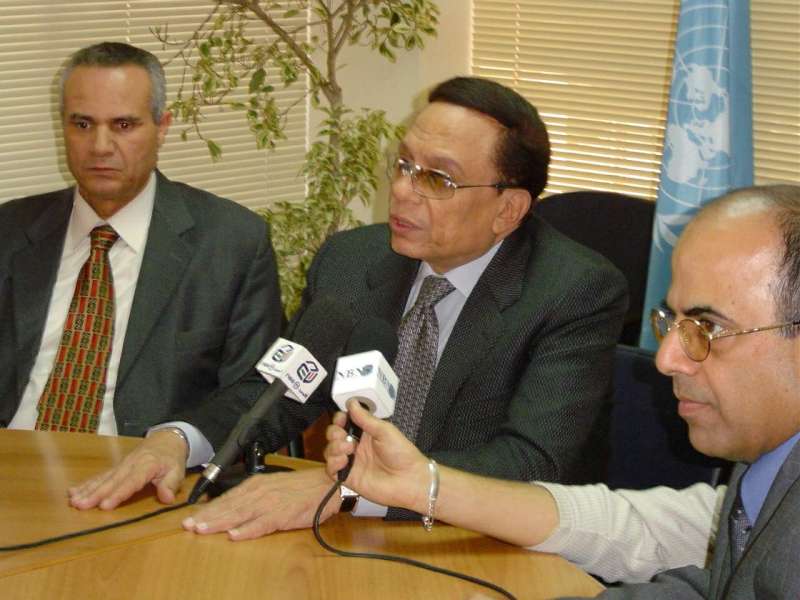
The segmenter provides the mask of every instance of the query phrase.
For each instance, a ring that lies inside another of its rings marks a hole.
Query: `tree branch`
[[[308,70],[311,77],[319,81],[323,81],[318,69],[311,58],[303,48],[268,14],[263,10],[257,0],[228,0],[227,3],[240,6],[251,11],[255,15],[271,29],[292,51]]]
[[[365,1],[363,0],[359,0],[355,1],[351,0],[346,0],[347,11],[342,19],[341,26],[335,35],[335,43],[334,56],[338,55],[343,45],[349,37],[353,25],[355,13]]]
[[[179,56],[184,57],[186,49],[192,44],[196,45],[196,41],[200,38],[200,33],[211,20],[219,9],[222,0],[218,0],[215,6],[199,26],[194,31],[192,35],[186,41],[182,43],[181,47],[173,56],[163,63],[163,67],[169,65],[173,60]],[[165,46],[173,46],[178,44],[169,41],[168,27],[165,28],[164,36],[161,36],[160,31],[150,28],[151,33]]]

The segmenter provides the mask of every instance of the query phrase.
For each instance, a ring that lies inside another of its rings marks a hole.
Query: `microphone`
[[[308,307],[297,323],[293,333],[298,343],[280,337],[273,343],[255,368],[271,383],[247,412],[241,416],[222,447],[214,456],[195,485],[188,499],[188,504],[194,504],[216,480],[222,471],[231,464],[256,435],[257,425],[281,397],[286,396],[304,404],[328,374],[324,365],[330,365],[342,352],[343,340],[348,339],[354,326],[351,314],[343,304],[331,298],[323,298]]]
[[[341,410],[347,412],[347,402],[352,398],[356,398],[363,407],[378,418],[384,419],[390,417],[394,410],[398,386],[398,378],[389,364],[396,356],[398,341],[394,329],[385,321],[375,318],[369,318],[361,322],[355,327],[346,350],[356,353],[341,357],[337,360],[331,394],[334,401]],[[337,477],[340,482],[345,481],[352,467],[355,455],[351,454],[348,458],[348,465],[339,471]],[[346,428],[349,435],[358,439],[361,435],[361,430],[348,416]],[[363,352],[362,348],[371,348]]]

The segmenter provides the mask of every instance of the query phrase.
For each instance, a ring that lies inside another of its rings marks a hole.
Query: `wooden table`
[[[319,546],[310,530],[284,532],[247,542],[229,542],[224,535],[198,536],[181,530],[180,521],[197,509],[186,507],[136,524],[32,549],[0,554],[0,596],[5,600],[83,600],[189,598],[397,599],[501,598],[498,594],[473,584],[407,566],[383,561],[336,557]],[[115,511],[78,511],[67,506],[66,488],[113,464],[139,440],[92,435],[0,430],[0,546],[19,544],[133,517],[161,507],[149,487]],[[389,523],[375,519],[358,519],[348,515],[336,515],[322,526],[322,534],[335,548],[401,554],[492,581],[521,598],[549,598],[561,595],[595,595],[603,588],[584,572],[557,556],[529,552],[462,529],[439,524],[428,535],[418,523]],[[299,468],[317,463],[270,456],[270,462],[287,463]],[[185,484],[179,499],[184,501],[193,480]]]

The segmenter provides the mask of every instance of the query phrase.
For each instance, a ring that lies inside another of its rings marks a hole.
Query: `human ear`
[[[495,234],[500,237],[504,237],[517,228],[528,213],[532,204],[531,194],[526,189],[506,189],[502,193],[498,210],[493,223],[493,230]]]

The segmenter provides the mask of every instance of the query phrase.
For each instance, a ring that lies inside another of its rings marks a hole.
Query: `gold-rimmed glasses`
[[[767,326],[747,329],[710,331],[712,324],[689,318],[685,318],[677,322],[674,314],[665,307],[652,309],[650,317],[651,326],[656,340],[660,343],[673,328],[677,329],[678,336],[682,349],[687,357],[696,362],[702,362],[708,357],[711,347],[711,342],[716,339],[791,327],[800,325],[800,321],[793,321]]]
[[[458,189],[489,187],[501,192],[505,189],[522,187],[508,183],[500,182],[488,184],[457,184],[448,173],[438,170],[425,168],[403,157],[397,157],[389,161],[388,174],[392,182],[402,177],[410,177],[413,191],[420,196],[432,199],[450,199]]]

